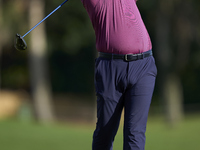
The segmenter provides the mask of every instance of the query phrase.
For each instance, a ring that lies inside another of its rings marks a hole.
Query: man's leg
[[[143,76],[136,81],[131,87],[127,89],[125,96],[125,102],[124,125],[124,150],[144,150],[145,146],[145,137],[146,127],[149,109],[153,92],[154,88],[157,71],[154,63],[151,63],[153,64],[148,66],[144,72]],[[134,78],[138,75],[134,76],[132,77]],[[142,68],[144,67],[140,67],[138,68]]]
[[[93,150],[112,150],[114,138],[116,134],[118,129],[121,116],[122,108],[123,104],[121,104],[122,102],[122,100],[119,101],[119,103],[111,102],[113,101],[108,101],[106,102],[103,97],[98,97],[97,103],[98,119],[95,132],[94,131],[93,140],[93,144],[92,146]]]
[[[122,62],[120,65],[118,61],[108,60],[97,60],[96,63],[95,84],[96,88],[97,100],[97,122],[96,129],[93,136],[93,142],[92,149],[95,150],[112,150],[114,138],[116,134],[118,129],[121,116],[121,114],[124,104],[122,94],[125,86],[123,85],[123,81],[126,77],[126,69],[127,63]]]

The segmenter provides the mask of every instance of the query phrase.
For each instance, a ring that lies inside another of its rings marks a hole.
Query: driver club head
[[[15,42],[15,48],[20,51],[23,51],[27,49],[27,45],[25,41],[21,35],[17,33],[16,35]]]

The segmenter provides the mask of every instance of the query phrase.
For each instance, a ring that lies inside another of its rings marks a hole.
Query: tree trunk
[[[41,122],[52,122],[54,119],[53,111],[52,106],[51,91],[50,84],[48,76],[47,67],[47,63],[46,56],[47,58],[46,50],[47,48],[46,43],[46,39],[45,28],[44,23],[40,24],[36,29],[31,32],[30,47],[28,50],[30,51],[30,67],[31,81],[32,91],[36,115],[37,119]],[[32,27],[38,23],[38,22],[44,18],[44,0],[31,0],[30,3],[29,15],[30,21],[30,27]]]
[[[2,11],[3,7],[3,5],[2,7],[3,3],[2,0],[0,0],[0,91],[1,89],[1,67],[2,61],[1,63],[2,53],[2,48],[3,42],[2,41],[3,37],[2,34],[3,34],[2,31],[3,26],[2,28],[3,24],[3,9]]]
[[[164,85],[164,96],[166,99],[166,117],[171,126],[173,126],[177,124],[178,122],[182,120],[184,112],[183,114],[183,91],[181,83],[179,77],[174,74],[171,74],[167,76],[166,81]]]
[[[165,117],[169,124],[170,125],[174,125],[183,118],[183,95],[182,88],[179,77],[176,73],[172,74],[170,68],[172,64],[172,62],[177,62],[172,59],[176,59],[173,54],[170,42],[170,34],[171,30],[170,23],[170,14],[172,14],[165,11],[161,8],[160,12],[157,16],[156,29],[156,35],[157,59],[159,71],[158,72],[158,82],[160,86],[159,88],[161,93],[160,97],[162,101]]]

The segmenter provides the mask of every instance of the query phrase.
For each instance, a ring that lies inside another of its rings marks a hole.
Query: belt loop
[[[137,57],[137,59],[143,59],[144,57],[144,53],[141,53],[136,55]]]

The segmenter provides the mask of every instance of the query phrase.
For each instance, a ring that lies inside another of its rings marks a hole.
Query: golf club
[[[22,36],[21,35],[17,33],[15,39],[15,48],[18,50],[22,51],[27,49],[27,45],[24,39],[24,37],[28,34],[33,30],[44,21],[56,11],[69,0],[66,0],[61,4],[49,14],[43,19],[33,27],[26,33]]]

